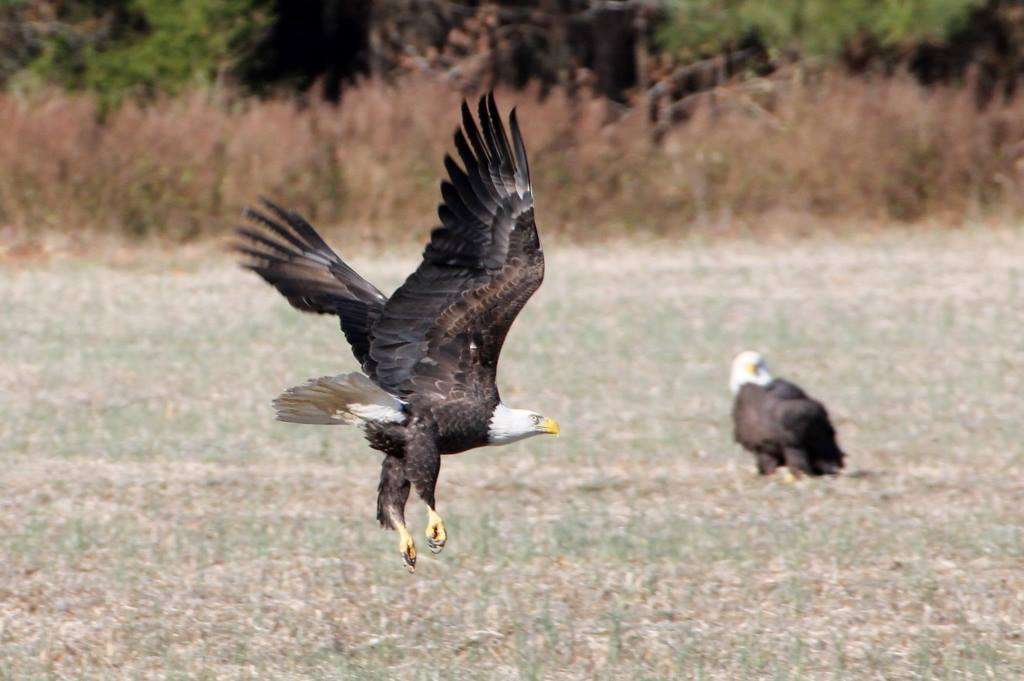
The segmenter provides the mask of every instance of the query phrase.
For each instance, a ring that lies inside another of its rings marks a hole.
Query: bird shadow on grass
[[[858,480],[874,480],[883,477],[884,472],[880,470],[862,469],[858,469],[841,474],[841,477]]]

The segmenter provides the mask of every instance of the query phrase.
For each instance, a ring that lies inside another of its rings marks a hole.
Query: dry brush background
[[[538,103],[536,92],[498,91],[502,111],[519,105],[540,207],[547,217],[547,230],[579,241],[628,236],[757,231],[814,232],[830,225],[950,224],[1016,220],[1024,210],[1024,99],[1017,98],[978,110],[972,88],[922,87],[909,77],[871,78],[800,69],[720,87],[701,101],[692,120],[657,140],[642,103],[624,114],[582,94],[573,101],[556,92]],[[0,240],[19,245],[57,239],[58,245],[87,246],[99,235],[184,240],[222,234],[237,221],[241,207],[262,193],[305,213],[317,224],[343,227],[362,243],[393,244],[429,222],[429,207],[437,203],[443,151],[451,149],[459,96],[443,84],[421,80],[389,85],[370,80],[349,91],[341,107],[289,99],[243,99],[213,89],[142,105],[129,103],[101,117],[92,98],[48,91],[29,95],[0,93]]]
[[[301,315],[221,254],[186,258],[146,251],[118,262],[80,259],[0,266],[0,678],[376,678],[1011,679],[1024,675],[1024,578],[1021,329],[1024,318],[1024,236],[1018,231],[967,230],[790,241],[717,240],[581,247],[549,239],[549,279],[513,329],[501,363],[504,399],[558,417],[564,435],[445,459],[438,493],[451,541],[438,559],[425,554],[415,577],[401,569],[393,536],[378,529],[373,518],[378,461],[354,431],[275,423],[268,402],[280,389],[312,377],[355,366],[332,320]],[[850,458],[847,475],[788,485],[753,475],[753,462],[729,440],[727,370],[733,353],[748,346],[763,350],[779,374],[796,379],[831,407]],[[353,265],[386,290],[412,268],[417,253],[351,257]],[[363,236],[347,231],[333,240],[344,254]],[[425,513],[409,504],[418,536]]]

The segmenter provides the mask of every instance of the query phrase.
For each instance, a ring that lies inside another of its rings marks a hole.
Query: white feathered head
[[[730,378],[730,388],[734,395],[738,393],[743,384],[749,383],[764,386],[771,382],[773,378],[769,372],[763,356],[759,352],[747,350],[740,353],[733,359]]]

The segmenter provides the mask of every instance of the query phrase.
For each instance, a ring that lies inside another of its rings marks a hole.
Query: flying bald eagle
[[[483,446],[505,444],[540,434],[559,434],[558,423],[538,413],[504,405],[496,385],[497,362],[505,337],[519,312],[543,281],[544,257],[538,236],[526,151],[514,109],[509,119],[511,142],[491,94],[480,99],[477,125],[465,101],[462,105],[462,127],[453,138],[462,168],[447,154],[444,160],[449,179],[441,183],[442,202],[438,209],[441,225],[433,230],[418,268],[389,298],[348,266],[301,216],[264,200],[265,212],[248,209],[245,215],[260,227],[237,230],[243,241],[234,247],[246,257],[243,266],[257,273],[301,311],[336,315],[362,371],[318,378],[284,392],[274,402],[278,419],[294,423],[361,425],[371,447],[384,453],[377,503],[377,519],[384,527],[398,531],[401,556],[410,573],[415,570],[416,550],[403,513],[411,486],[428,506],[427,543],[435,554],[444,547],[448,535],[434,503],[441,456]]]
[[[762,356],[758,352],[746,351],[739,354],[732,363],[730,385],[735,398],[733,410],[734,440],[756,456],[758,473],[769,476],[779,466],[786,466],[793,476],[837,474],[843,466],[844,453],[836,443],[836,434],[824,405],[808,396],[800,387],[786,380],[772,377]]]

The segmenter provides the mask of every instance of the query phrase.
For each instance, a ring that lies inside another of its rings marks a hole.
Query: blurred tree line
[[[231,0],[0,0],[0,82],[12,88],[48,84],[94,92],[108,105],[128,96],[150,97],[200,84],[225,83],[256,94],[278,91],[306,92],[317,83],[323,96],[337,102],[348,83],[365,74],[388,78],[411,72],[432,72],[468,90],[499,83],[521,86],[532,80],[544,89],[589,87],[613,101],[625,102],[630,92],[660,87],[677,99],[744,71],[765,72],[786,61],[834,63],[856,72],[906,68],[926,83],[961,80],[974,69],[981,102],[1000,92],[1012,94],[1024,68],[1024,0],[607,0]]]
[[[307,89],[318,79],[324,79],[326,96],[337,99],[342,81],[366,70],[370,0],[317,0],[294,2],[287,0],[0,0],[0,81],[10,84],[54,83],[69,89],[94,91],[105,101],[115,102],[127,95],[152,96],[159,93],[174,93],[189,86],[229,81],[257,94],[276,87],[300,91]]]

